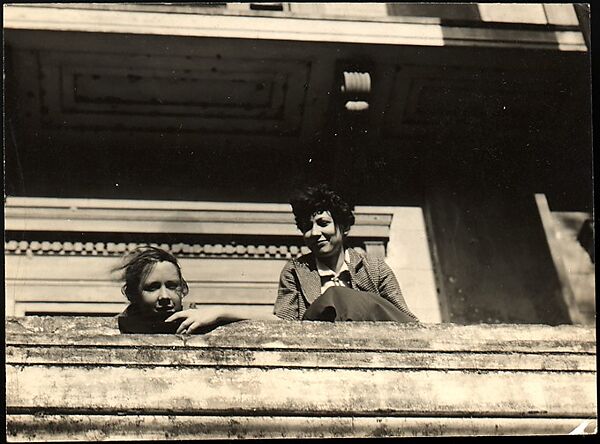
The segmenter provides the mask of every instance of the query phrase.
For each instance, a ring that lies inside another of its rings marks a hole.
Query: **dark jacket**
[[[155,313],[151,314],[143,313],[136,304],[130,303],[124,311],[117,316],[118,325],[121,333],[128,333],[139,334],[143,333],[150,334],[162,334],[175,333],[179,325],[184,319],[180,319],[167,323],[163,322],[173,313],[163,313],[165,314]]]

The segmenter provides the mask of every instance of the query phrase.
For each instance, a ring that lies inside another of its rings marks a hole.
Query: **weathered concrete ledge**
[[[191,336],[161,335],[120,335],[115,318],[61,317],[28,317],[6,319],[7,437],[10,441],[117,439],[187,439],[200,438],[410,436],[523,434],[567,434],[588,420],[586,432],[596,428],[596,340],[594,328],[577,326],[507,325],[412,325],[391,323],[241,322],[221,327],[205,335]]]

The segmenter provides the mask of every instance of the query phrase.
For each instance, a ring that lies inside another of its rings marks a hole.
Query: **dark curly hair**
[[[311,218],[314,214],[325,211],[329,211],[333,218],[334,222],[345,230],[349,229],[355,223],[355,218],[353,212],[353,206],[346,201],[335,191],[325,184],[319,184],[319,185],[308,187],[294,194],[290,200],[290,202],[295,217],[296,225],[300,231],[304,232],[310,229]]]
[[[125,282],[121,289],[122,292],[130,302],[137,302],[141,294],[141,288],[144,281],[151,272],[155,264],[159,262],[170,262],[176,267],[181,284],[180,290],[182,297],[188,294],[189,290],[188,284],[183,277],[180,266],[177,260],[173,255],[166,251],[156,247],[143,245],[136,248],[124,258],[124,264],[112,270],[117,271],[124,270],[123,279]]]

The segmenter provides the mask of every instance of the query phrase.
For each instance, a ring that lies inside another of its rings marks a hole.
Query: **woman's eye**
[[[144,291],[155,291],[159,289],[160,288],[160,284],[158,283],[150,283],[152,284],[145,285],[143,288]]]
[[[175,290],[179,288],[179,283],[177,282],[167,282],[166,285],[167,289],[171,290]]]
[[[321,227],[325,227],[329,225],[330,223],[330,221],[326,220],[320,220],[316,223]]]

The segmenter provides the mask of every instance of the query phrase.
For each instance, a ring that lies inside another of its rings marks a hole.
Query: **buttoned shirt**
[[[317,258],[316,261],[317,270],[321,280],[321,295],[329,288],[333,286],[340,286],[350,288],[352,288],[350,272],[349,271],[348,265],[350,261],[348,250],[345,250],[344,257],[344,261],[338,273],[331,269]]]

